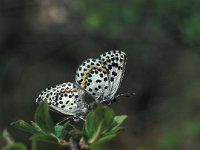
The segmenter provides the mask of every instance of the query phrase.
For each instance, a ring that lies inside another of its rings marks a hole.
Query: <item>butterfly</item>
[[[114,100],[121,95],[115,96],[116,93],[121,83],[124,74],[126,62],[127,57],[125,53],[121,51],[117,50],[112,51],[106,52],[102,54],[96,59],[90,58],[84,61],[78,68],[76,72],[75,79],[75,83],[68,82],[61,84],[48,88],[41,92],[41,93],[36,100],[36,102],[48,101],[49,106],[52,110],[84,120],[84,116],[88,110],[88,104],[85,103],[84,96],[86,92],[93,97],[97,103],[109,102]]]
[[[87,111],[87,105],[84,101],[84,94],[85,94],[83,90],[77,87],[74,83],[68,82],[67,83],[63,83],[49,88],[46,88],[43,92],[42,90],[41,94],[37,97],[36,102],[41,102],[46,100],[50,108],[54,110],[63,114],[70,115],[78,118],[82,118],[82,117]]]
[[[97,103],[103,103],[101,102],[111,101],[115,99],[115,95],[121,83],[125,70],[126,62],[127,58],[125,53],[123,51],[115,50],[111,50],[113,51],[106,52],[102,54],[97,58],[96,59],[92,58],[85,60],[78,68],[76,72],[75,81],[75,82],[80,88],[85,90],[86,92],[87,93],[93,97]]]

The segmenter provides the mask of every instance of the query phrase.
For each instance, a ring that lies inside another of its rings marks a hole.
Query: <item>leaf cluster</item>
[[[92,110],[87,114],[86,119],[83,123],[83,125],[79,128],[73,126],[73,122],[68,121],[62,125],[54,124],[52,120],[47,102],[42,102],[38,107],[35,113],[34,120],[29,123],[23,120],[19,120],[10,124],[15,127],[28,133],[32,134],[31,138],[32,144],[32,150],[37,150],[39,141],[51,143],[56,144],[62,149],[64,147],[71,149],[74,149],[71,147],[76,147],[76,149],[92,149],[93,146],[101,144],[106,142],[114,138],[119,132],[124,130],[124,128],[120,126],[127,117],[127,116],[123,115],[119,116],[116,116],[111,108],[106,108],[102,105],[98,105]],[[4,150],[13,150],[8,148]],[[11,143],[7,145],[12,145]],[[26,147],[23,149],[26,150]]]

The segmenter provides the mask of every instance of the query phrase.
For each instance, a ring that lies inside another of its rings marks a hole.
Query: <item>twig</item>
[[[69,141],[69,146],[71,149],[72,150],[79,150],[77,143],[77,142],[74,141],[73,138],[70,138]]]

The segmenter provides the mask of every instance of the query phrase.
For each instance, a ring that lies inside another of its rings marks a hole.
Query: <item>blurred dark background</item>
[[[30,135],[20,131],[10,126],[10,123],[21,118],[27,121],[33,120],[33,115],[36,108],[35,99],[41,91],[47,87],[68,81],[73,82],[76,70],[79,64],[86,59],[92,57],[97,57],[102,53],[114,49],[120,49],[127,53],[128,58],[125,75],[121,86],[117,93],[130,92],[135,91],[136,96],[129,98],[121,98],[116,105],[113,106],[117,114],[128,114],[129,117],[125,124],[126,131],[120,134],[117,138],[105,145],[102,149],[129,150],[196,150],[200,149],[200,38],[200,1],[196,0],[106,0],[97,1],[87,0],[82,1],[64,0],[0,0],[0,119],[0,132],[6,127],[16,140],[21,142],[30,143],[28,138]]]

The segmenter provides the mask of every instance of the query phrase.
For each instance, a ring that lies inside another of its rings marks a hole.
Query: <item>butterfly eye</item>
[[[80,121],[79,120],[79,118],[77,117],[73,117],[73,121],[76,122]]]

